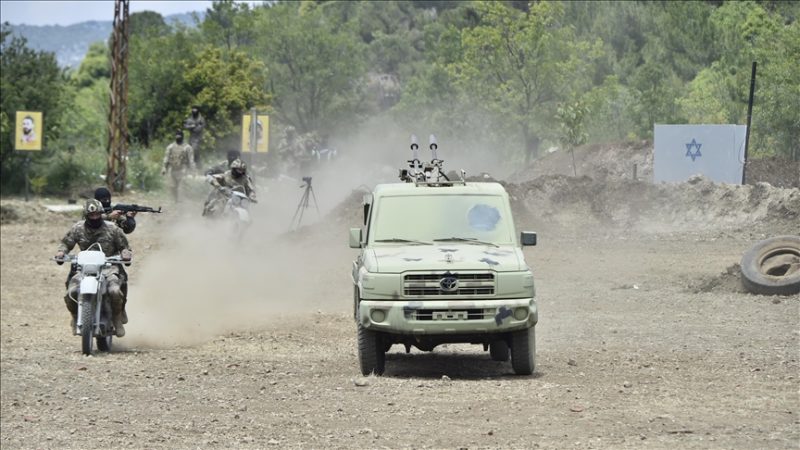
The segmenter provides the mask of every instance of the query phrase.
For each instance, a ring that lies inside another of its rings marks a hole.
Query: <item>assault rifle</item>
[[[113,211],[118,211],[129,212],[133,211],[137,212],[162,213],[160,205],[157,210],[149,206],[145,206],[134,204],[116,204],[115,206],[109,207],[104,208],[104,213],[109,213]]]

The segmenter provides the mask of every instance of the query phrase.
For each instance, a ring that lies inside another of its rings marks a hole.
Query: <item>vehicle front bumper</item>
[[[468,300],[394,301],[360,300],[359,305],[359,321],[363,327],[371,330],[399,334],[422,335],[504,333],[533,327],[538,321],[538,309],[534,298],[516,299]]]

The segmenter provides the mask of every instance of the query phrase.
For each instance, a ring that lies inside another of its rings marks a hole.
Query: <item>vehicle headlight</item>
[[[372,309],[370,313],[370,316],[373,321],[378,323],[383,322],[386,318],[386,313],[384,310],[380,309]]]

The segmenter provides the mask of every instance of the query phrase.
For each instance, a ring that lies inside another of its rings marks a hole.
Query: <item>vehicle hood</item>
[[[498,272],[519,271],[527,269],[521,250],[517,247],[511,245],[498,247],[485,245],[467,244],[419,245],[374,247],[366,254],[365,266],[370,272],[387,273],[398,273],[411,270],[429,271],[464,270],[493,270]]]

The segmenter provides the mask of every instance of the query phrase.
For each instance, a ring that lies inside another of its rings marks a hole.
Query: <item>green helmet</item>
[[[99,200],[93,199],[88,199],[84,206],[84,218],[88,217],[89,214],[96,213],[103,213],[104,210],[102,204]]]
[[[246,163],[239,159],[235,159],[230,165],[230,169],[239,169],[243,171],[245,171],[247,167],[246,168]]]

